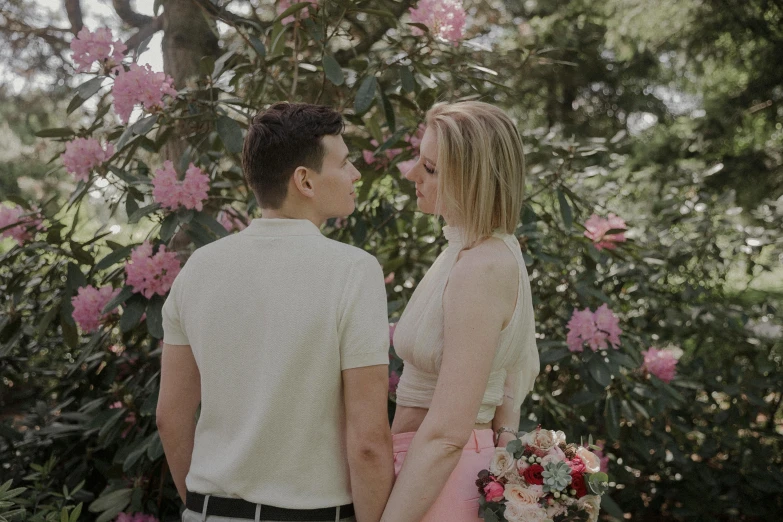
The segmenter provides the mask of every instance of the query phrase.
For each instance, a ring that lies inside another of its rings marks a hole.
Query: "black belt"
[[[337,507],[313,509],[289,509],[266,505],[261,506],[260,520],[275,521],[322,521],[335,522],[337,515]],[[209,495],[206,515],[249,519],[254,520],[257,504],[242,499],[219,497]],[[188,491],[186,497],[186,508],[197,513],[202,513],[205,500],[205,495]],[[352,504],[340,506],[340,519],[354,516],[354,508]]]

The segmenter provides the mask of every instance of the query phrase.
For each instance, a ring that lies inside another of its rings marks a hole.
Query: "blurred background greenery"
[[[4,0],[0,6],[0,200],[43,211],[49,229],[24,246],[7,239],[0,243],[0,482],[12,481],[0,495],[0,515],[41,520],[112,519],[120,512],[143,512],[174,520],[179,508],[155,429],[154,413],[159,365],[158,331],[147,323],[159,313],[160,299],[134,299],[135,320],[116,320],[94,334],[79,333],[70,315],[70,298],[84,284],[122,286],[127,247],[147,239],[173,247],[182,255],[227,233],[213,219],[227,207],[246,217],[258,216],[255,201],[243,182],[236,149],[249,115],[278,99],[325,103],[339,107],[349,123],[346,139],[363,174],[359,209],[344,223],[329,222],[323,232],[376,254],[387,274],[390,321],[395,322],[420,277],[444,245],[437,220],[416,213],[410,185],[396,166],[416,154],[406,142],[435,100],[479,99],[502,106],[517,121],[527,146],[528,196],[518,232],[533,286],[543,372],[523,410],[523,426],[565,430],[571,440],[590,434],[605,441],[612,487],[603,507],[607,518],[633,520],[776,520],[783,512],[783,436],[780,303],[783,293],[783,4],[769,0],[464,0],[469,23],[459,46],[412,32],[408,11],[414,0],[321,0],[316,7],[295,4],[294,21],[283,25],[280,6],[263,0],[78,1]],[[129,44],[129,56],[170,74],[181,96],[164,112],[149,117],[136,110],[130,126],[121,125],[110,110],[110,83],[81,100],[74,90],[93,76],[75,74],[68,43],[85,23],[92,31],[105,25]],[[212,176],[210,200],[203,212],[165,213],[150,203],[149,178],[166,158],[184,167],[193,160]],[[606,304],[621,318],[622,349],[571,354],[565,345],[566,325],[574,310]],[[77,182],[62,167],[63,142],[77,136],[98,136],[117,145],[118,153],[89,183]],[[593,213],[604,216],[611,212],[626,220],[628,241],[615,250],[598,250],[584,236],[584,222]],[[641,351],[655,345],[678,353],[678,378],[667,384],[641,371]],[[362,160],[362,150],[374,151],[377,162]],[[400,148],[401,154],[388,159],[384,151]]]

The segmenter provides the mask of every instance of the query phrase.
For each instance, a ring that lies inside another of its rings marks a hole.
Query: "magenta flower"
[[[411,8],[410,13],[412,22],[426,25],[434,36],[442,38],[455,44],[462,39],[466,18],[466,14],[461,0],[420,0],[415,8]],[[421,30],[414,27],[413,33],[421,35]]]
[[[277,15],[279,15],[294,4],[300,1],[308,1],[311,5],[316,6],[318,5],[318,0],[279,0],[277,6]],[[295,20],[296,18],[293,14],[282,19],[281,22],[283,25],[287,25]],[[309,7],[301,10],[297,14],[303,19],[309,17]]]
[[[147,241],[132,251],[129,263],[125,266],[127,284],[133,287],[134,292],[140,293],[149,299],[155,294],[163,296],[169,291],[182,266],[174,252],[167,252],[165,245],[161,245],[156,254],[152,254],[153,246]]]
[[[570,351],[575,352],[582,352],[586,343],[594,351],[608,348],[607,341],[616,349],[619,347],[621,330],[619,326],[619,320],[605,303],[593,313],[589,308],[579,311],[575,309],[568,324],[567,344]]]
[[[113,89],[114,103],[114,108],[123,123],[127,123],[136,104],[141,104],[148,112],[164,108],[163,96],[167,94],[173,97],[177,96],[177,92],[173,87],[173,81],[171,77],[162,72],[153,72],[149,65],[141,66],[133,62],[129,67],[129,71],[121,70],[115,80]]]
[[[411,146],[414,150],[418,151],[425,131],[426,127],[423,123],[419,125],[414,133],[406,137],[405,139]]]
[[[76,296],[72,297],[71,302],[73,306],[73,311],[72,316],[75,321],[84,332],[92,332],[97,331],[101,324],[113,311],[104,314],[102,310],[120,291],[120,289],[113,289],[109,284],[98,289],[90,285],[87,286],[79,288]]]
[[[671,351],[665,350],[661,350],[651,347],[647,351],[643,351],[644,361],[642,367],[643,370],[648,372],[663,381],[667,383],[671,382],[675,376],[676,372],[677,359]]]
[[[44,229],[42,218],[37,210],[30,212],[18,205],[10,207],[0,204],[0,238],[5,237],[11,237],[20,245],[32,239],[36,231]]]
[[[239,217],[238,212],[230,208],[222,210],[218,213],[217,220],[228,232],[240,231],[246,228],[246,221]]]
[[[386,149],[385,154],[386,158],[374,156],[373,150],[363,150],[362,152],[364,161],[368,165],[377,164],[376,170],[379,170],[387,166],[391,160],[402,152],[402,149]],[[377,140],[374,139],[370,141],[372,145],[377,148],[379,144]]]
[[[61,156],[64,166],[69,173],[73,174],[76,180],[88,181],[90,172],[95,167],[108,160],[114,153],[114,146],[110,142],[105,149],[101,147],[100,143],[95,138],[77,138],[65,144],[65,151]]]
[[[77,72],[86,72],[90,71],[92,64],[97,61],[102,67],[107,72],[121,63],[124,57],[124,53],[128,48],[119,40],[112,40],[112,32],[107,28],[101,28],[92,33],[84,26],[70,43],[74,62],[77,66]]]
[[[400,380],[400,376],[396,371],[391,371],[389,377],[389,393],[392,394],[396,393],[397,388]]]
[[[585,236],[594,242],[595,246],[598,250],[607,249],[616,249],[616,243],[627,241],[624,233],[606,234],[609,230],[628,229],[623,219],[610,212],[607,219],[602,218],[594,214],[585,222]]]
[[[203,207],[203,202],[207,200],[209,187],[209,177],[200,169],[191,163],[182,182],[178,180],[172,161],[166,160],[162,168],[156,170],[152,181],[153,187],[153,199],[169,210],[175,210],[181,207],[201,211]]]

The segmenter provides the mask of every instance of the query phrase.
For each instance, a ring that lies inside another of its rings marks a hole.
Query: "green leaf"
[[[83,502],[81,502],[70,512],[69,522],[76,522],[78,521],[82,511],[83,507]]]
[[[146,313],[147,313],[146,322],[148,333],[157,339],[162,339],[164,334],[162,322],[162,308],[165,300],[162,296],[154,295],[150,300],[147,306]]]
[[[124,246],[108,254],[99,261],[94,267],[94,271],[99,271],[110,267],[128,257],[133,247],[131,246]]]
[[[606,387],[611,383],[611,376],[609,368],[600,355],[595,355],[588,361],[588,369],[590,374],[599,385]]]
[[[253,48],[260,58],[264,59],[266,56],[266,48],[263,43],[260,39],[253,35],[249,35],[248,38]]]
[[[44,129],[35,133],[35,136],[43,138],[52,138],[67,137],[74,136],[75,132],[69,128],[51,128],[47,129]]]
[[[157,121],[158,115],[149,115],[139,120],[133,124],[130,128],[133,133],[137,135],[146,135],[152,128]]]
[[[88,509],[89,511],[95,513],[109,510],[119,506],[121,511],[130,501],[133,489],[128,488],[124,488],[109,493],[98,498],[89,505]]]
[[[364,79],[357,92],[355,100],[355,110],[358,115],[364,114],[371,106],[375,98],[375,94],[377,82],[376,78],[373,76],[369,76]]]
[[[273,21],[273,23],[280,21],[285,18],[298,12],[304,8],[310,5],[310,2],[300,2],[290,6],[289,8],[285,10],[276,17]]]
[[[620,520],[624,520],[624,513],[622,509],[609,495],[603,495],[601,498],[601,508],[608,514],[615,518]]]
[[[153,8],[153,12],[155,16],[158,16],[159,11],[161,6],[165,0],[154,0]]]
[[[74,295],[79,288],[87,286],[87,281],[84,275],[78,266],[74,263],[69,263],[67,269],[67,287],[69,294]]]
[[[236,121],[229,117],[221,115],[218,118],[216,123],[217,131],[227,151],[232,154],[237,154],[241,152],[243,147],[243,140],[242,131],[239,125]]]
[[[394,132],[396,128],[396,120],[393,106],[386,95],[382,89],[380,91],[381,99],[388,127],[391,132]]]
[[[138,203],[134,197],[130,193],[126,195],[125,208],[127,217],[129,217],[135,214],[139,209]]]
[[[103,309],[101,313],[109,313],[119,306],[125,303],[134,293],[130,286],[126,286],[122,288],[119,294],[109,301]]]
[[[77,94],[82,98],[89,99],[93,95],[99,91],[101,87],[104,80],[103,76],[99,76],[91,79],[79,85],[76,89]]]
[[[334,85],[339,86],[344,83],[344,74],[342,69],[339,64],[333,56],[326,54],[323,58],[323,66],[326,78],[330,80]]]
[[[163,447],[158,432],[153,433],[154,437],[150,442],[147,447],[147,458],[153,462],[162,457],[164,453]]]
[[[196,212],[193,217],[193,221],[201,225],[207,229],[213,232],[219,238],[227,236],[227,230],[217,221],[211,216],[203,212]]]
[[[66,506],[61,509],[60,516],[60,522],[69,522],[68,510]]]
[[[376,9],[357,8],[350,12],[360,12],[375,16],[388,18],[396,22],[399,18],[391,12],[386,10]]]
[[[416,87],[416,83],[415,78],[411,70],[408,66],[400,66],[398,69],[403,90],[409,93],[414,92]]]
[[[215,59],[212,55],[203,56],[199,62],[199,68],[201,73],[205,76],[211,76],[215,68]]]
[[[620,427],[618,411],[617,398],[610,395],[607,399],[604,413],[607,429],[610,437],[616,440],[619,436]]]
[[[168,242],[173,236],[177,228],[179,222],[177,214],[171,213],[164,219],[161,225],[160,232],[160,239],[164,242]]]
[[[134,213],[128,217],[129,224],[134,224],[138,223],[141,218],[156,211],[160,209],[160,203],[154,203],[138,209]]]
[[[553,363],[561,360],[566,357],[571,353],[569,349],[565,347],[560,348],[552,349],[544,351],[540,355],[540,363],[543,365]]]
[[[566,229],[570,231],[572,226],[573,220],[573,216],[571,207],[568,202],[563,192],[558,188],[557,191],[557,195],[562,218],[565,225]]]
[[[139,294],[133,294],[123,306],[123,309],[119,324],[121,332],[126,333],[136,327],[145,311],[146,307],[146,301],[144,297]]]

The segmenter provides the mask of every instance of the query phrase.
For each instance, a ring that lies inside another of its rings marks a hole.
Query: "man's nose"
[[[361,177],[361,172],[352,164],[351,163],[351,167],[353,171],[351,179],[353,183],[354,182],[358,181]]]

